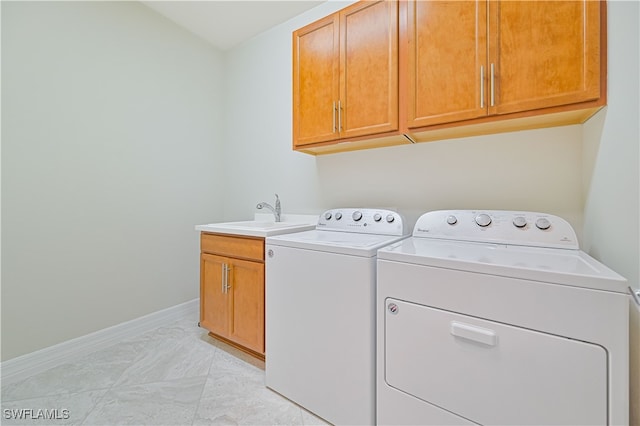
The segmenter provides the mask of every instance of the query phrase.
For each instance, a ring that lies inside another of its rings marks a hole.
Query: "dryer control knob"
[[[389,223],[390,223],[394,222],[395,218],[396,217],[392,214],[388,214],[386,217],[386,221]]]
[[[475,221],[478,225],[482,227],[486,227],[491,224],[492,221],[490,216],[486,214],[478,214],[480,215],[476,216]]]
[[[452,215],[449,215],[446,220],[449,225],[455,225],[457,223],[457,219],[456,216]]]
[[[342,214],[340,212],[336,212],[335,217],[336,220],[340,220],[342,218]]]
[[[354,211],[352,215],[352,219],[357,222],[357,221],[361,220],[362,216],[362,213],[359,211]]]
[[[526,226],[527,224],[526,218],[522,216],[517,216],[519,217],[515,217],[512,224],[518,228],[522,228]]]
[[[377,213],[375,213],[373,217],[374,221],[376,222],[380,222],[382,218],[381,214]]]
[[[332,216],[331,212],[326,212],[324,216],[325,220],[330,220]]]
[[[536,221],[536,227],[542,230],[546,230],[550,228],[551,227],[551,223],[548,219],[544,218],[538,218]]]

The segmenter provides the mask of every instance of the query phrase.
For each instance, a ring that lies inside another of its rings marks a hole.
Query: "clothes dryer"
[[[431,211],[418,218],[412,237],[381,249],[378,253],[377,334],[377,420],[379,424],[518,424],[553,425],[628,424],[628,317],[629,295],[626,280],[580,250],[574,230],[567,222],[556,216],[538,213],[507,211],[465,211]]]
[[[333,424],[370,425],[375,423],[375,318],[376,254],[378,249],[408,236],[407,226],[400,214],[389,210],[344,208],[330,210],[321,215],[315,230],[266,238],[266,385],[272,389]]]

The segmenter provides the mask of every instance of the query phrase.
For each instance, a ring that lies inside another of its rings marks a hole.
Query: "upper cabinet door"
[[[361,1],[340,12],[340,91],[338,117],[340,137],[345,138],[374,134],[398,130],[398,5],[396,1]]]
[[[319,142],[330,141],[338,138],[337,103],[339,96],[339,24],[338,15],[334,14],[293,32],[293,138],[294,146],[304,145]]]
[[[600,18],[601,2],[591,0],[531,1],[493,1],[489,1],[489,28],[490,40],[489,67],[493,67],[493,79],[490,72],[490,94],[494,97],[489,110],[489,114],[503,114],[564,105],[594,100],[600,98],[600,37],[601,33]]]
[[[450,1],[427,1],[416,0],[408,2],[407,15],[406,37],[403,41],[407,44],[407,123],[410,128],[470,119],[487,116],[487,89],[486,85],[487,65],[487,29],[486,24],[487,4],[486,0],[467,1],[454,0]]]

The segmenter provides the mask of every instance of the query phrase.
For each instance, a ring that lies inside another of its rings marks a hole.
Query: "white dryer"
[[[377,336],[377,420],[379,424],[623,425],[628,423],[628,290],[626,280],[580,250],[573,228],[560,217],[540,213],[501,211],[437,211],[423,214],[416,223],[412,237],[378,251]]]
[[[330,210],[321,215],[315,230],[270,237],[266,241],[266,385],[320,417],[334,424],[370,425],[375,423],[375,319],[376,254],[378,249],[408,236],[407,227],[399,214],[390,210],[342,208]]]

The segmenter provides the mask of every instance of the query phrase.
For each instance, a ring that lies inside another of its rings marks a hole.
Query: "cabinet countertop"
[[[268,214],[256,214],[253,220],[214,223],[199,225],[195,225],[195,230],[203,232],[245,236],[261,237],[265,238],[271,236],[314,229],[317,223],[318,216],[312,215],[282,215],[282,222],[275,222],[272,215]]]

